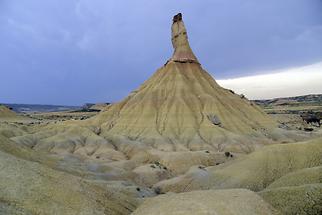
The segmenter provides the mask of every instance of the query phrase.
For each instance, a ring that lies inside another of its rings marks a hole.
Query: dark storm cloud
[[[170,37],[171,16],[180,11],[184,13],[184,18],[188,31],[190,42],[193,49],[205,68],[217,78],[237,77],[274,69],[300,66],[322,61],[322,1],[318,0],[236,0],[232,1],[220,0],[189,1],[183,0],[172,1],[168,0],[157,1],[145,0],[136,1],[76,0],[61,1],[53,0],[42,1],[37,0],[0,0],[0,102],[79,104],[90,102],[117,101],[137,87],[145,80],[171,56],[172,52]]]

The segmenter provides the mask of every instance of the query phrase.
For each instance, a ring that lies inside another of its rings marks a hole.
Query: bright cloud
[[[218,80],[218,83],[222,86],[233,90],[237,93],[241,94],[245,94],[248,98],[253,99],[266,99],[280,97],[299,96],[297,95],[315,94],[322,93],[322,62],[310,65],[302,67],[288,69],[268,72],[263,75],[259,75],[237,78],[222,80]]]

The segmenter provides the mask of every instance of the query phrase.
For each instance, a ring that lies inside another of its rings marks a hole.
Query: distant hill
[[[14,111],[20,113],[42,112],[51,112],[62,111],[73,110],[77,110],[81,108],[80,106],[73,106],[55,105],[49,105],[31,104],[3,104],[5,105]]]
[[[17,114],[5,105],[0,104],[0,117],[15,117],[16,115]]]
[[[254,100],[257,104],[265,107],[270,106],[286,106],[284,105],[293,106],[307,105],[316,106],[322,106],[322,94],[315,94],[311,95],[307,95],[292,97],[277,98],[264,100]]]

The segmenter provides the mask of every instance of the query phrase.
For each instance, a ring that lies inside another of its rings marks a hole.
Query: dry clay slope
[[[276,215],[281,214],[256,194],[246,189],[229,189],[225,190],[217,190],[199,191],[177,194],[166,194],[146,200],[132,215],[176,215],[180,214],[191,215],[207,215],[211,214],[216,215],[230,215],[234,214],[245,215]]]
[[[8,108],[5,106],[0,104],[0,118],[15,117],[16,115],[16,113],[12,111]]]
[[[28,215],[41,214],[64,214],[68,215],[81,214],[130,214],[139,204],[138,200],[121,192],[117,192],[113,189],[109,187],[103,188],[96,185],[90,181],[59,171],[53,169],[48,167],[56,163],[55,159],[43,157],[44,155],[39,153],[35,153],[31,150],[25,147],[16,145],[4,136],[0,135],[0,214],[24,214]],[[34,162],[30,160],[39,161]]]
[[[154,186],[162,192],[185,192],[200,189],[223,189],[242,188],[249,189],[253,191],[261,191],[268,187],[273,188],[284,186],[291,186],[292,181],[289,179],[278,182],[278,180],[288,174],[307,168],[313,168],[310,172],[303,173],[304,180],[299,177],[294,177],[295,182],[293,184],[300,185],[308,183],[320,183],[317,178],[322,177],[322,172],[318,169],[312,167],[318,167],[322,165],[322,138],[297,143],[281,144],[276,144],[264,147],[254,152],[221,165],[209,167],[205,169],[191,169],[185,174],[169,180],[164,180]],[[318,176],[314,176],[315,172]],[[285,181],[289,182],[287,185]]]
[[[161,193],[170,192],[188,192],[192,190],[205,189],[227,189],[234,190],[242,188],[257,191],[262,198],[284,214],[299,214],[312,215],[321,214],[322,208],[322,138],[298,143],[278,144],[264,147],[252,153],[238,159],[218,166],[205,168],[201,169],[197,168],[191,168],[186,174],[167,180],[162,181],[153,186]],[[248,202],[245,198],[244,204]],[[233,200],[229,198],[228,202]]]
[[[175,51],[172,58],[149,79],[122,101],[109,107],[106,111],[98,115],[95,119],[95,123],[102,125],[102,134],[106,136],[114,135],[125,136],[137,140],[154,144],[158,149],[171,150],[191,149],[196,150],[207,146],[221,150],[222,143],[231,142],[242,142],[239,136],[241,134],[254,134],[261,137],[265,135],[275,126],[275,122],[253,103],[229,90],[220,87],[212,77],[202,67],[192,52],[187,39],[187,34],[182,19],[176,18],[172,26],[172,40]]]

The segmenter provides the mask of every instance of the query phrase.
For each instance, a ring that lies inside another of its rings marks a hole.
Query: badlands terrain
[[[317,122],[308,120],[313,118],[320,120],[322,111],[321,96],[315,95],[269,100],[251,101],[231,90],[222,88],[207,71],[203,69],[188,42],[187,32],[182,19],[182,15],[178,14],[173,18],[172,31],[173,56],[143,84],[118,103],[89,105],[84,108],[51,112],[15,112],[4,105],[0,105],[0,214],[36,215],[41,214],[134,214],[138,215],[199,214],[229,215],[236,214],[252,215],[279,214],[322,214],[322,130]]]

